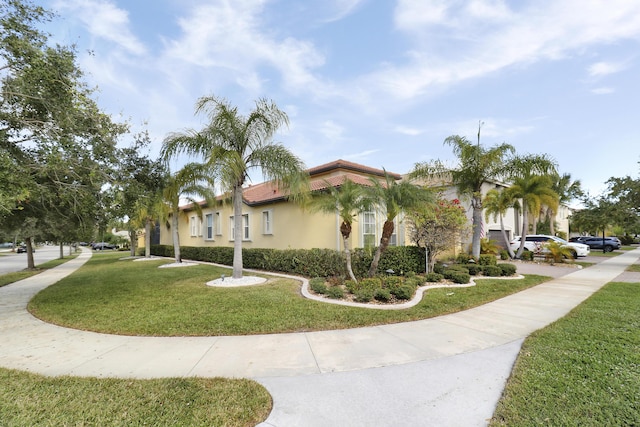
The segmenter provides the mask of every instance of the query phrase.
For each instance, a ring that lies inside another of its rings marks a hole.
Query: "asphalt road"
[[[27,253],[22,253],[20,254],[13,252],[9,249],[0,249],[0,274],[20,271],[27,268]],[[59,258],[60,254],[59,246],[38,246],[34,254],[34,261],[36,266],[51,260]],[[65,255],[69,255],[69,247],[65,245],[64,250]]]

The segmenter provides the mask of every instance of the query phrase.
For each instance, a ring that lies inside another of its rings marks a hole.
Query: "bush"
[[[521,258],[522,260],[529,261],[533,261],[534,255],[534,253],[530,251],[526,251],[526,250],[522,252]]]
[[[468,273],[458,272],[452,272],[454,273],[450,274],[448,278],[453,282],[459,284],[465,284],[469,283],[471,278],[469,274]]]
[[[495,255],[493,254],[483,254],[479,256],[478,264],[483,266],[488,265],[495,265],[497,264],[497,260]]]
[[[439,282],[443,280],[444,278],[445,277],[441,274],[433,272],[426,274],[426,281],[429,282]]]
[[[375,291],[374,298],[379,301],[386,302],[388,302],[391,298],[391,293],[389,289],[382,288]]]
[[[517,267],[513,264],[505,263],[501,263],[497,265],[502,271],[502,276],[511,276],[515,275],[517,271]]]
[[[361,291],[365,290],[369,290],[372,296],[375,290],[382,288],[382,282],[380,278],[365,278],[356,283],[357,282],[348,281],[347,290],[354,295]]]
[[[373,299],[375,291],[371,289],[361,289],[354,294],[354,298],[356,302],[359,302],[364,303],[369,302]],[[382,289],[377,289],[380,290]]]
[[[446,279],[452,280],[450,276],[457,273],[461,273],[469,275],[469,271],[467,267],[458,264],[454,264],[454,265],[448,267],[444,270],[443,274]]]
[[[433,270],[433,272],[439,274],[444,274],[444,272],[446,268],[444,264],[439,262],[438,262],[434,265]]]
[[[502,270],[499,266],[495,265],[486,265],[484,266],[483,267],[483,274],[484,276],[495,277],[502,276]]]
[[[310,280],[309,281],[310,288],[315,292],[319,294],[325,294],[327,291],[327,287],[325,284],[325,280],[322,278],[317,277]]]
[[[395,297],[401,300],[407,300],[411,299],[415,291],[415,288],[409,285],[404,284],[393,290],[392,289],[392,293],[396,296]]]
[[[473,276],[477,275],[482,271],[482,267],[481,265],[473,264],[468,264],[464,267],[466,267],[469,274]]]
[[[469,263],[470,260],[474,260],[474,262],[475,262],[474,258],[469,254],[465,253],[461,253],[457,255],[455,261],[458,264],[464,264],[462,265]]]
[[[394,288],[400,286],[403,282],[402,278],[398,276],[383,276],[381,280],[382,284],[382,287],[387,288]]]
[[[501,250],[499,255],[501,260],[505,260],[509,259],[509,254],[507,250],[506,249],[502,249],[504,250]]]
[[[344,291],[341,287],[335,286],[327,288],[326,294],[329,298],[336,299],[340,299],[344,298]]]
[[[407,278],[405,279],[404,284],[411,286],[415,288],[422,286],[425,282],[425,278],[422,276],[412,276],[414,277]]]

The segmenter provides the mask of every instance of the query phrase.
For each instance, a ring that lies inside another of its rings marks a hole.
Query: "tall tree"
[[[444,144],[452,147],[454,153],[458,159],[458,166],[454,168],[447,167],[440,161],[416,164],[410,175],[413,179],[420,178],[448,180],[456,187],[461,197],[470,197],[472,210],[472,256],[479,257],[480,253],[480,242],[483,230],[482,221],[483,217],[482,192],[482,186],[485,182],[499,180],[504,177],[508,156],[514,153],[514,149],[511,145],[504,143],[487,149],[480,144],[480,133],[478,133],[478,141],[475,145],[463,137],[456,135],[451,136],[445,139]]]
[[[510,240],[507,235],[505,228],[503,217],[509,208],[513,208],[520,209],[519,204],[517,199],[513,199],[509,191],[493,189],[487,192],[483,201],[485,211],[485,215],[487,219],[493,216],[494,220],[499,217],[500,228],[504,243],[511,259],[515,257],[514,253],[510,245]]]
[[[561,175],[556,173],[551,175],[552,184],[551,185],[552,190],[558,195],[558,206],[565,205],[578,198],[584,195],[581,186],[580,180],[572,180],[571,175],[567,173]],[[550,229],[550,234],[555,236],[555,225],[557,213],[557,209],[552,209],[554,208],[548,205],[547,210],[549,219]]]
[[[233,106],[226,100],[211,96],[198,99],[195,113],[205,113],[210,121],[202,131],[191,131],[171,134],[165,139],[162,150],[163,158],[170,158],[182,153],[199,158],[210,167],[223,190],[231,195],[234,214],[234,241],[233,278],[242,278],[242,222],[243,186],[249,179],[250,172],[256,169],[261,171],[265,180],[272,181],[278,188],[287,193],[292,200],[307,193],[308,189],[308,177],[303,162],[282,144],[273,142],[274,134],[283,126],[288,124],[288,118],[285,112],[279,109],[273,102],[262,99],[258,100],[254,109],[246,116],[239,113],[237,107]]]
[[[192,209],[202,218],[202,207],[199,202],[203,199],[211,206],[215,201],[215,194],[213,177],[210,170],[205,165],[197,163],[188,163],[175,173],[169,177],[162,191],[165,209],[162,215],[162,219],[166,220],[170,217],[171,221],[170,226],[174,248],[174,255],[176,263],[182,263],[180,246],[179,229],[180,203],[182,199],[191,204]]]
[[[372,203],[368,195],[363,186],[356,184],[345,178],[344,182],[340,185],[336,187],[329,183],[326,184],[327,190],[313,197],[311,204],[311,209],[331,214],[337,212],[342,222],[340,228],[343,241],[347,271],[351,280],[358,282],[352,270],[350,237],[352,232],[352,225],[358,214],[371,209]]]
[[[376,273],[381,256],[387,248],[389,244],[395,228],[395,220],[401,213],[419,206],[431,205],[434,200],[432,192],[424,188],[418,186],[408,181],[397,182],[390,174],[385,171],[383,182],[374,178],[370,179],[371,185],[368,192],[378,210],[384,213],[385,219],[379,244],[372,260],[368,273],[369,277],[373,277]]]

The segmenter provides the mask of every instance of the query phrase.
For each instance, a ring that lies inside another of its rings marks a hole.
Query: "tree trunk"
[[[59,259],[63,259],[64,257],[64,246],[62,242],[60,242],[59,247],[59,255],[60,253]]]
[[[483,222],[483,212],[481,199],[475,196],[472,200],[472,222],[473,226],[472,245],[472,249],[471,253],[474,258],[477,259],[479,258],[481,249],[481,243]]]
[[[550,231],[550,235],[555,236],[555,224],[556,212],[553,210],[549,210],[549,217]],[[567,230],[567,239],[569,234],[568,231],[570,230]]]
[[[341,234],[343,238],[343,242],[345,254],[346,266],[348,274],[351,280],[357,283],[357,280],[353,272],[352,267],[352,262],[349,238],[352,230],[351,225],[343,221],[340,228]]]
[[[174,249],[174,255],[176,263],[182,263],[181,255],[179,238],[178,225],[178,220],[179,210],[175,209],[172,215],[172,233]]]
[[[31,270],[35,269],[35,265],[34,260],[33,253],[32,238],[28,236],[25,240],[27,251],[27,260],[28,264],[27,269]]]
[[[151,258],[151,222],[152,220],[149,218],[146,219],[145,228],[145,258]]]
[[[132,256],[136,256],[137,242],[136,236],[137,234],[135,230],[129,230],[130,246],[130,255]]]
[[[387,248],[389,244],[390,238],[392,236],[394,229],[394,222],[386,220],[384,224],[382,234],[379,245],[374,255],[370,268],[368,272],[368,276],[372,277],[376,274],[381,255]]]
[[[523,216],[523,223],[521,237],[520,245],[516,254],[516,258],[520,259],[524,251],[524,247],[525,245],[528,226],[528,215],[526,214],[524,215]]]
[[[503,238],[504,242],[505,242],[508,253],[512,260],[515,256],[513,250],[511,249],[510,242],[507,237],[507,234],[504,225],[504,223],[502,215],[499,216],[500,220],[501,231]]]
[[[242,256],[242,239],[243,235],[242,212],[242,206],[243,202],[242,195],[242,186],[238,184],[233,188],[234,225],[234,243],[233,266],[233,272],[232,277],[236,279],[242,278],[243,263]]]

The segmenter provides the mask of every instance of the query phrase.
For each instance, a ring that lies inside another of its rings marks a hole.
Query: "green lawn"
[[[17,272],[8,273],[0,275],[0,287],[4,286],[11,283],[28,278],[48,269],[53,268],[74,258],[77,257],[77,253],[70,256],[68,255],[61,259],[57,259],[49,261],[45,263],[37,265],[35,270],[25,270]]]
[[[0,425],[5,426],[225,426],[254,426],[267,418],[272,406],[271,397],[264,387],[251,380],[212,378],[214,379],[182,378],[146,380],[81,378],[73,377],[48,377],[0,368]]]
[[[121,254],[96,254],[80,269],[62,281],[41,291],[29,304],[29,311],[45,321],[74,328],[117,334],[161,336],[203,336],[256,334],[338,329],[422,319],[470,308],[538,284],[548,279],[540,276],[530,276],[521,280],[482,279],[476,287],[429,290],[421,303],[412,308],[400,310],[376,310],[334,305],[306,299],[300,295],[300,282],[286,279],[276,279],[264,285],[232,288],[217,288],[204,286],[206,282],[219,277],[222,273],[229,275],[229,270],[207,265],[176,268],[157,268],[168,260],[137,262],[119,259]]]
[[[504,393],[491,422],[491,426],[639,426],[640,420],[640,283],[610,283],[566,316],[548,327],[536,332],[526,339]]]

